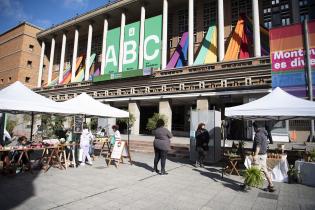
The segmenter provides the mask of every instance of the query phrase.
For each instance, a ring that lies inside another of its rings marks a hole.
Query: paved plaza
[[[260,189],[252,189],[246,192],[240,189],[241,177],[228,176],[221,180],[220,167],[207,166],[202,170],[182,161],[167,160],[168,175],[163,176],[152,173],[153,154],[132,154],[134,165],[122,164],[117,169],[113,166],[105,168],[104,159],[100,158],[95,161],[93,166],[87,166],[65,170],[60,170],[52,167],[47,173],[35,170],[33,174],[27,173],[20,174],[13,177],[0,176],[0,209],[26,209],[30,210],[45,209],[143,209],[259,209],[315,209],[315,188],[297,184],[276,183],[277,192],[273,193],[267,193]]]

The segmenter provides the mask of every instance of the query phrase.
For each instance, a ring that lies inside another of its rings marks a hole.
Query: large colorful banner
[[[162,24],[162,15],[152,17],[145,20],[145,30],[143,46],[143,57],[144,62],[143,69],[160,68],[161,64],[161,46]],[[139,51],[140,21],[125,25],[124,36],[123,59],[123,66],[122,71],[129,71],[138,70],[139,56]],[[113,74],[118,72],[118,68],[120,43],[120,28],[114,28],[116,29],[109,30],[107,34],[107,45],[105,59],[105,74]]]
[[[144,50],[144,68],[159,68],[161,65],[161,46],[162,26],[162,15],[159,15],[145,20],[145,29]]]
[[[138,69],[138,59],[139,43],[140,21],[133,23],[125,26],[124,43],[124,50],[123,67],[123,71],[136,70]]]
[[[118,70],[119,55],[120,37],[120,27],[118,28],[113,29],[107,32],[107,44],[105,60],[105,73],[110,73],[117,72]]]
[[[270,44],[272,68],[272,88],[280,87],[286,91],[292,94],[300,97],[304,97],[308,95],[307,88],[305,64],[305,53],[303,39],[303,34],[304,26],[301,24],[295,24],[293,25],[276,28],[270,30]],[[315,90],[315,21],[310,21],[308,25],[310,49],[310,60],[312,69],[313,95]]]

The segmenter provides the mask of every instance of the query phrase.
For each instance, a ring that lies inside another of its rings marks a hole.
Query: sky
[[[54,24],[60,23],[77,15],[77,14],[81,14],[104,5],[108,3],[108,0],[0,0],[0,34],[15,26],[24,21],[26,21],[45,29],[50,27]]]

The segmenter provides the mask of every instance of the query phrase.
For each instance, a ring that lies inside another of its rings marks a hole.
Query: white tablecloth
[[[288,178],[287,171],[288,173],[288,167],[287,156],[285,155],[283,155],[281,161],[280,159],[279,163],[274,166],[270,172],[271,174],[272,181],[279,182],[287,182]],[[250,156],[246,156],[244,164],[246,168],[247,168],[251,167],[252,159],[252,157]]]
[[[315,186],[315,163],[313,162],[296,161],[295,164],[295,168],[298,170],[301,183],[306,185]]]

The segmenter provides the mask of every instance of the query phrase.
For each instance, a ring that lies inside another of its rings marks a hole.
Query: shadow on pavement
[[[136,167],[140,167],[152,172],[153,171],[153,167],[149,165],[146,163],[144,163],[136,161],[132,161],[133,165],[138,166]]]
[[[192,170],[198,172],[202,175],[207,177],[211,179],[215,182],[221,182],[223,186],[224,186],[236,191],[243,191],[241,185],[244,184],[240,182],[229,178],[225,176],[222,178],[221,174],[221,170],[214,168],[206,168],[207,171],[198,169],[199,168],[195,168]]]
[[[8,209],[12,209],[18,206],[23,205],[22,203],[26,201],[28,199],[35,195],[35,190],[33,184],[33,182],[39,174],[40,170],[35,169],[34,168],[32,173],[27,171],[25,172],[14,175],[0,175],[0,209],[4,210]]]

